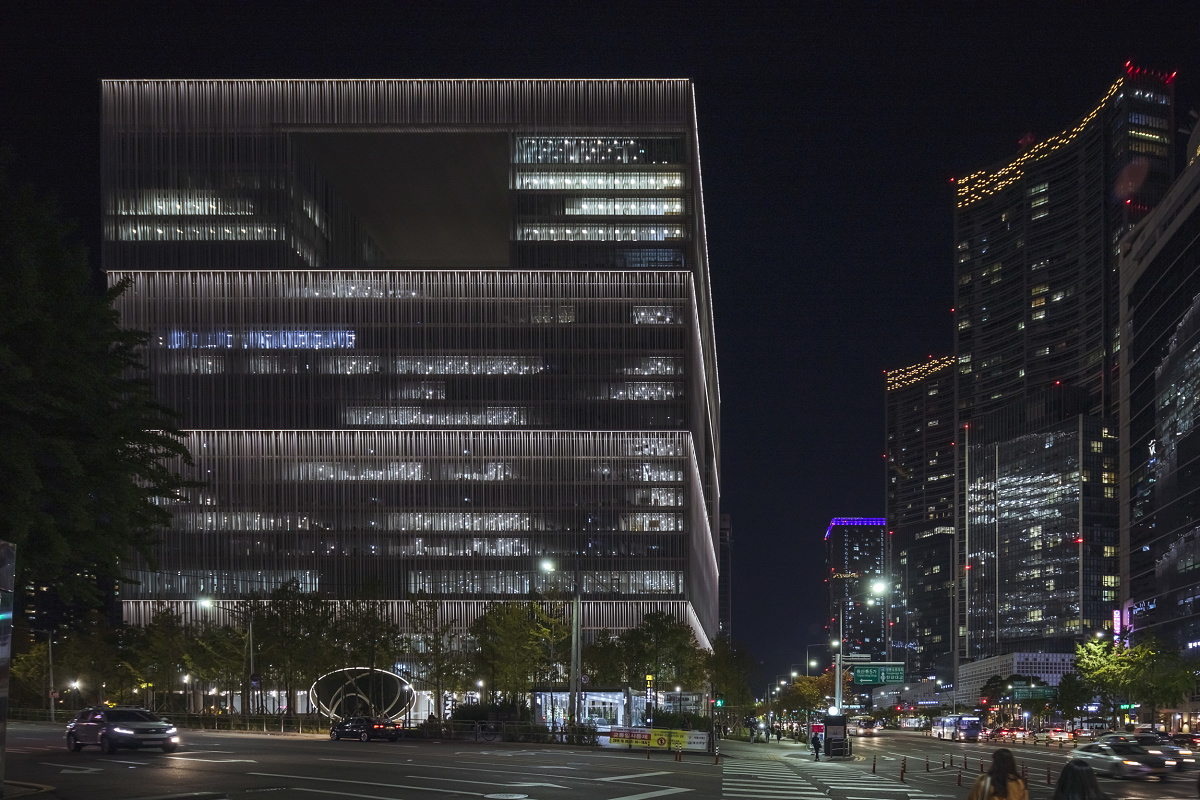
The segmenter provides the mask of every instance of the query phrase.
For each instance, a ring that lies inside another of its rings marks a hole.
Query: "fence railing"
[[[400,738],[486,742],[494,741],[594,745],[599,743],[597,729],[592,726],[560,726],[553,729],[546,725],[528,722],[449,721],[441,722],[434,720],[404,726],[397,732]],[[174,713],[162,715],[179,728],[193,730],[214,730],[273,733],[328,734],[331,726],[329,719],[315,716],[203,714]],[[48,709],[31,709],[9,708],[8,719],[16,721],[50,722]],[[78,712],[57,709],[54,722],[66,725]]]

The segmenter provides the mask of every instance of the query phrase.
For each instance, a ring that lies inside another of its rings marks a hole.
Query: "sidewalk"
[[[774,760],[780,760],[786,756],[791,760],[796,758],[798,754],[807,754],[810,759],[812,755],[811,748],[806,744],[798,743],[786,738],[780,741],[772,740],[769,744],[744,742],[739,740],[725,739],[719,739],[716,744],[722,757],[727,756],[740,759]]]

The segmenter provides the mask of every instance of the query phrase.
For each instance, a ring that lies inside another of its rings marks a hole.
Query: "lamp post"
[[[241,617],[247,621],[249,665],[249,675],[250,691],[244,712],[248,717],[252,712],[254,681],[255,674],[254,663],[253,622],[253,611],[245,611],[223,606],[222,610],[232,615]],[[214,601],[208,598],[203,598],[198,602],[203,608],[214,608]]]
[[[45,629],[31,629],[32,632],[39,633],[43,633],[47,635],[48,654],[48,688],[47,693],[49,704],[49,719],[51,723],[55,722],[55,707],[54,686],[53,663],[53,631]]]
[[[579,572],[576,568],[571,595],[571,653],[569,677],[569,694],[568,717],[572,725],[578,725],[581,661],[581,604],[579,588]],[[541,562],[540,569],[547,574],[553,573],[555,569],[554,562],[548,559]]]
[[[811,674],[809,670],[819,664],[811,657],[811,647],[825,647],[824,643],[814,643],[806,646],[806,670],[805,675],[808,676]]]

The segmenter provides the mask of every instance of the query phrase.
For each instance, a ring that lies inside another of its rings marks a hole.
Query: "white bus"
[[[934,720],[932,731],[935,738],[956,741],[964,741],[975,742],[979,741],[981,726],[980,718],[976,716],[955,715],[938,718]]]

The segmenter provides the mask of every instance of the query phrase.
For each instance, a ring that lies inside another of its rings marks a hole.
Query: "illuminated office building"
[[[691,625],[702,643],[716,634],[719,407],[693,89],[687,80],[323,80],[133,81],[103,82],[104,264],[111,283],[129,282],[117,305],[126,326],[148,331],[147,373],[161,401],[178,410],[195,465],[182,473],[206,484],[179,506],[157,552],[157,568],[137,560],[124,593],[126,619],[144,620],[159,599],[193,615],[195,598],[233,599],[295,581],[336,601],[369,591],[388,599],[397,618],[415,595],[441,599],[464,626],[489,602],[554,590],[581,593],[585,630],[635,626],[648,611],[666,611]]]
[[[1173,76],[1128,65],[1096,106],[1065,131],[1026,146],[1014,159],[957,179],[955,225],[956,488],[955,507],[957,588],[953,611],[959,662],[1033,647],[1045,636],[1045,648],[1067,647],[1064,637],[1080,637],[1110,628],[1116,587],[1110,580],[1116,522],[1115,485],[1102,482],[1117,471],[1110,441],[1116,430],[1119,331],[1117,271],[1120,239],[1159,202],[1173,178]],[[1079,595],[1072,603],[1017,607],[1006,622],[1006,580],[1020,578],[1019,597],[1059,596],[1074,574]],[[1061,557],[1023,569],[1015,562],[1037,543],[1061,549]],[[1057,443],[1070,436],[1083,450],[1071,453],[1055,444],[1034,455],[1033,443],[1049,436]],[[1091,511],[1066,518],[1063,504]],[[1021,506],[1039,495],[1046,505]],[[1094,419],[1071,421],[1078,414]]]
[[[905,661],[907,673],[915,680],[937,676],[949,683],[954,676],[950,660],[953,644],[950,612],[953,586],[954,406],[954,357],[943,357],[886,372],[886,506],[888,559],[891,588],[890,631],[893,661]]]
[[[1120,464],[1123,602],[1121,622],[1130,626],[1134,640],[1151,635],[1195,658],[1200,651],[1200,439],[1195,433],[1200,414],[1200,220],[1200,133],[1193,132],[1187,148],[1188,166],[1153,213],[1122,242],[1121,283],[1121,332],[1122,423]]]
[[[889,586],[885,571],[886,520],[881,518],[833,518],[825,534],[828,593],[828,630],[830,642],[838,640],[841,631],[843,654],[866,654],[876,661],[886,660]]]

